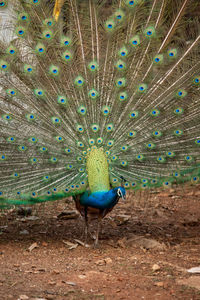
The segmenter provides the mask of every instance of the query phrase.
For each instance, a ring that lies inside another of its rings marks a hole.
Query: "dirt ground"
[[[89,248],[82,245],[83,222],[74,211],[74,206],[71,199],[37,205],[26,211],[28,215],[24,216],[24,211],[17,209],[1,212],[0,217],[0,299],[18,299],[22,300],[31,299],[59,299],[129,299],[133,300],[137,299],[160,300],[179,299],[183,300],[200,299],[200,273],[189,273],[187,269],[200,266],[200,186],[193,186],[189,186],[151,192],[144,191],[129,194],[125,202],[120,202],[108,217],[104,219],[99,248],[94,250],[92,238],[88,240]],[[92,223],[90,228],[95,231],[96,223]]]

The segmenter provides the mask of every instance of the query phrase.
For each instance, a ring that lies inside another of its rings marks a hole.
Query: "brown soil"
[[[92,247],[83,247],[78,240],[83,241],[82,235],[83,225],[81,219],[72,214],[72,220],[57,216],[62,212],[66,212],[74,209],[73,201],[69,200],[42,204],[32,207],[32,215],[25,217],[19,215],[17,210],[3,211],[0,216],[0,299],[57,299],[132,299],[160,300],[179,299],[200,299],[200,274],[192,274],[187,272],[188,268],[200,266],[200,186],[187,186],[174,189],[148,193],[147,191],[128,195],[126,202],[121,202],[103,222],[103,231],[100,236],[100,246],[97,250]],[[90,229],[95,230],[97,224],[93,223]],[[93,241],[89,239],[88,244],[92,245]]]

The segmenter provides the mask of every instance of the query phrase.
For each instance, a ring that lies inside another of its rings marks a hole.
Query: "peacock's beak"
[[[122,194],[122,200],[126,200],[126,195],[123,196]]]

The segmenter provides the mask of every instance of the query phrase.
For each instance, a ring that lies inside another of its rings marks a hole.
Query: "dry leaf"
[[[36,242],[32,244],[28,249],[29,252],[30,250],[30,252],[34,249],[39,247],[37,243]]]
[[[87,248],[91,247],[89,246],[91,245],[86,244],[83,242],[77,239],[74,239],[77,243]]]
[[[78,247],[78,243],[76,243],[76,244],[68,241],[64,241],[63,239],[63,243],[69,247],[68,249],[70,250],[74,249]]]

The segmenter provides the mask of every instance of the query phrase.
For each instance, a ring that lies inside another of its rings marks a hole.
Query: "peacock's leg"
[[[97,229],[96,234],[96,238],[94,243],[94,247],[97,247],[98,246],[99,234],[101,226],[101,223],[102,217],[100,214],[98,217]]]
[[[87,241],[88,233],[89,225],[88,220],[87,207],[85,207],[84,212],[84,218],[85,222],[84,235],[85,235],[84,242],[86,245]]]

